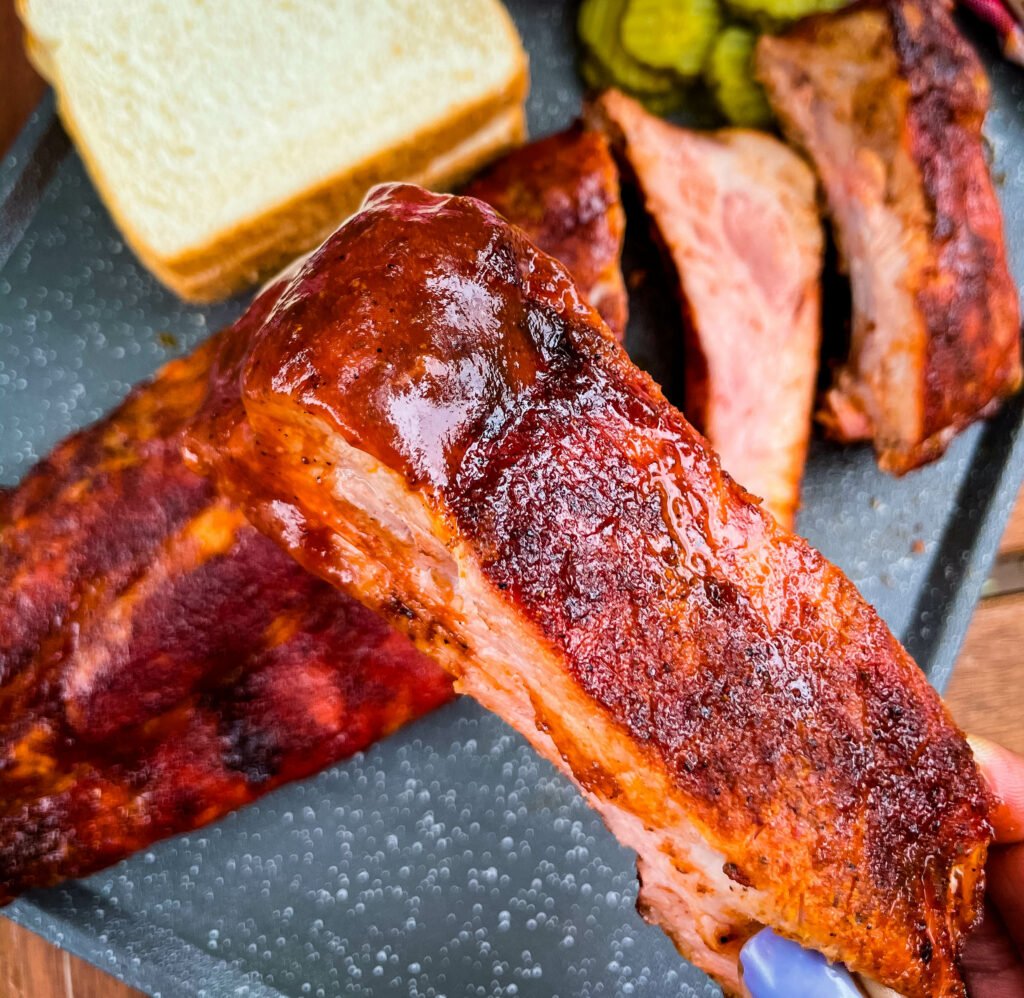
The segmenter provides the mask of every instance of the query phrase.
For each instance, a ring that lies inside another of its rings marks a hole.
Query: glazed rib
[[[758,46],[757,69],[787,135],[810,156],[821,179],[840,251],[850,275],[853,303],[851,350],[826,397],[820,418],[839,440],[872,439],[882,467],[898,474],[939,457],[957,432],[992,411],[1021,384],[1019,301],[1007,264],[1000,212],[983,149],[982,126],[988,103],[988,86],[979,60],[958,31],[945,4],[935,0],[867,0],[835,13],[807,19],[778,37],[764,36]]]
[[[727,472],[764,503],[784,527],[793,528],[810,433],[820,345],[820,283],[823,247],[814,176],[802,160],[781,143],[765,133],[732,129],[710,134],[676,127],[646,112],[639,103],[611,90],[594,103],[590,116],[614,138],[642,191],[646,207],[678,276],[685,330],[685,415],[707,437]]]
[[[243,320],[138,388],[110,417],[61,443],[16,489],[0,494],[0,905],[27,889],[94,872],[167,835],[192,830],[292,779],[314,773],[452,698],[451,679],[380,618],[303,570],[183,463],[180,452],[184,428],[196,415],[229,359],[228,343],[241,350],[282,288],[265,292]],[[571,259],[584,280],[607,289],[621,249],[621,218],[612,160],[604,146],[567,132],[521,152],[488,181],[488,190],[527,230],[547,232],[547,246]],[[550,192],[535,174],[523,179],[521,169],[541,171],[554,186]],[[607,220],[582,211],[600,204]]]
[[[62,443],[9,498],[0,533],[0,904],[29,888],[92,872],[168,835],[196,828],[290,780],[316,772],[452,698],[451,681],[376,615],[303,570],[180,461],[181,434],[203,398],[216,339],[135,392],[111,417]]]
[[[638,852],[642,911],[668,931],[684,954],[738,994],[738,950],[764,923],[909,996],[964,995],[956,959],[979,911],[988,830],[986,797],[966,742],[911,659],[839,570],[746,499],[699,436],[617,346],[562,269],[481,203],[395,185],[379,189],[295,276],[222,387],[220,402],[194,433],[192,459],[213,465],[256,523],[305,565],[388,618],[456,677],[457,686],[503,717],[575,780],[618,837]]]
[[[508,154],[466,188],[465,194],[486,201],[512,222],[520,226],[534,244],[566,265],[585,298],[594,306],[620,342],[625,334],[628,314],[628,301],[620,264],[625,225],[617,170],[604,136],[576,127],[524,146]]]

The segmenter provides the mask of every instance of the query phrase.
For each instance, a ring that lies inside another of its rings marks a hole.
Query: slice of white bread
[[[318,242],[357,206],[368,187],[383,180],[406,179],[442,188],[454,185],[524,136],[523,104],[527,88],[526,58],[514,26],[499,0],[30,0],[18,0],[31,59],[55,87],[60,113],[112,215],[141,260],[168,286],[191,300],[213,300],[251,284]]]

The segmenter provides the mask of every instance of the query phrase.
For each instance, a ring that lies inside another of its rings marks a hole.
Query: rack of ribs
[[[639,103],[616,91],[606,92],[590,107],[588,117],[612,136],[641,190],[659,238],[675,270],[682,302],[685,351],[684,414],[716,450],[726,471],[755,496],[759,496],[784,527],[793,528],[810,435],[821,337],[821,278],[823,242],[814,175],[800,157],[768,134],[734,128],[710,134],[676,127],[646,112]]]
[[[106,420],[62,443],[6,501],[0,528],[0,788],[0,902],[27,889],[95,871],[167,835],[193,829],[289,780],[308,775],[362,748],[453,697],[450,679],[376,615],[306,572],[247,523],[241,513],[183,465],[180,454],[181,435],[204,395],[216,338],[188,358],[173,362]]]
[[[181,446],[185,429],[208,399],[228,338],[243,347],[284,286],[280,283],[263,294],[243,319],[135,390],[112,415],[61,443],[16,489],[0,493],[0,904],[28,889],[93,872],[163,837],[202,825],[286,782],[321,770],[451,699],[451,679],[373,612],[311,575],[248,524],[241,511],[183,464]],[[489,180],[489,191],[513,220],[573,261],[583,281],[598,280],[607,304],[608,274],[618,268],[622,231],[614,164],[605,147],[570,131],[518,152],[500,175],[515,195],[503,195],[501,182]],[[554,223],[522,191],[527,188],[560,213]],[[603,239],[578,240],[574,220],[606,235]],[[571,207],[605,205],[607,224]],[[518,180],[517,162],[532,172],[527,181]]]
[[[1021,384],[1020,306],[1007,263],[1000,213],[983,148],[982,129],[989,89],[979,59],[957,29],[946,5],[938,0],[867,0],[835,13],[808,18],[779,36],[763,36],[757,49],[756,69],[787,135],[810,156],[824,188],[838,246],[852,283],[853,317],[849,358],[837,371],[820,417],[839,441],[872,440],[882,468],[899,474],[939,457],[957,432],[989,413]]]
[[[382,615],[454,676],[457,686],[510,723],[572,778],[622,842],[638,852],[642,911],[731,993],[740,993],[738,949],[764,924],[907,996],[963,996],[958,954],[979,913],[989,829],[987,795],[965,739],[915,664],[842,572],[746,498],[699,435],[625,355],[563,269],[480,202],[396,185],[378,188],[293,279],[243,351],[229,351],[215,399],[191,433],[188,459],[212,472],[259,526],[305,566]]]

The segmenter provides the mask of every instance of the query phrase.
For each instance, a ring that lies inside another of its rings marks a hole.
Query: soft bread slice
[[[527,87],[526,58],[511,19],[498,0],[376,0],[362,5],[335,0],[266,0],[256,7],[245,0],[91,0],[18,0],[31,58],[56,89],[59,110],[106,204],[138,256],[167,285],[192,300],[214,300],[250,284],[317,242],[358,206],[367,188],[382,180],[406,178],[437,187],[451,186],[524,136],[522,106]]]
[[[316,190],[307,190],[249,226],[195,258],[190,269],[168,267],[160,260],[146,258],[137,250],[154,274],[183,297],[197,302],[221,299],[248,285],[257,283],[268,273],[276,273],[283,262],[290,262],[318,245],[358,206],[365,191],[376,183],[354,173],[346,183],[336,183],[334,177]],[[411,174],[410,181],[439,192],[456,188],[511,147],[520,145],[526,137],[525,111],[518,102],[447,151],[439,154],[419,171]]]

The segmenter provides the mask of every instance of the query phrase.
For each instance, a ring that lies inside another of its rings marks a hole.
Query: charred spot
[[[251,784],[257,786],[273,779],[280,769],[282,754],[280,747],[268,732],[251,727],[243,718],[229,721],[224,730],[225,748],[222,757],[225,766],[239,773]]]
[[[745,647],[743,651],[744,656],[751,662],[757,665],[765,664],[768,660],[769,656],[769,646],[763,643],[753,643]]]
[[[752,887],[753,884],[749,877],[733,862],[726,862],[723,866],[723,872],[729,879],[745,887]]]
[[[417,620],[417,613],[396,595],[392,595],[382,609],[386,615],[391,616],[402,617],[410,621]]]
[[[933,948],[932,944],[928,939],[920,945],[919,956],[923,963],[928,964],[930,963],[933,956]]]
[[[705,580],[705,594],[708,598],[708,602],[715,607],[720,607],[725,606],[726,594],[725,589],[725,585],[716,578],[710,578]]]

